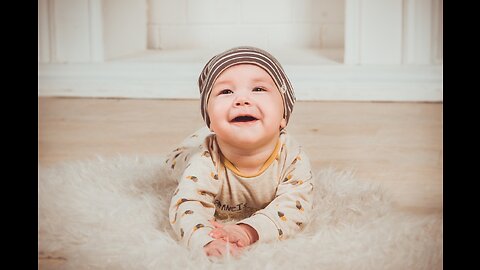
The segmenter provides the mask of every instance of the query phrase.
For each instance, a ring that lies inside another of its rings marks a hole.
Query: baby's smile
[[[250,122],[258,120],[258,119],[253,116],[247,115],[243,115],[245,116],[238,116],[231,120],[231,122]]]
[[[251,114],[246,113],[242,113],[242,114],[235,116],[230,120],[230,124],[231,123],[238,126],[238,125],[242,126],[247,125],[251,125],[255,123],[259,120],[258,118]]]

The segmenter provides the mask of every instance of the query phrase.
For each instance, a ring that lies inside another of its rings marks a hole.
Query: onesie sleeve
[[[263,209],[256,212],[250,217],[238,222],[237,224],[243,223],[252,226],[257,232],[259,236],[259,242],[267,242],[285,239],[301,231],[305,225],[309,222],[312,211],[313,203],[313,177],[309,160],[306,154],[300,149],[295,156],[286,166],[288,166],[284,172],[278,186],[274,200]]]
[[[213,229],[209,221],[214,217],[215,210],[214,199],[218,192],[220,184],[213,161],[209,151],[205,148],[200,147],[194,154],[190,152],[187,161],[186,167],[180,175],[178,181],[179,183],[172,197],[169,209],[169,215],[170,223],[181,244],[191,249],[199,249],[214,239],[207,234]],[[179,156],[176,158],[183,158]]]

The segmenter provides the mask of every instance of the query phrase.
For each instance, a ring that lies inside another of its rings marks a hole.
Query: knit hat
[[[201,108],[202,116],[209,128],[210,126],[210,120],[207,111],[208,102],[214,83],[221,73],[230,67],[240,64],[253,64],[265,70],[271,77],[279,90],[282,97],[284,108],[284,117],[287,123],[292,112],[295,99],[293,88],[280,63],[269,53],[261,49],[248,46],[244,46],[240,47],[236,47],[223,52],[210,59],[204,67],[199,77],[198,82],[201,98]]]

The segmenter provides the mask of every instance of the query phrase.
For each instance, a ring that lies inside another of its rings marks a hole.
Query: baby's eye
[[[234,92],[229,89],[223,89],[225,90],[221,90],[218,95],[230,94]]]
[[[267,90],[261,87],[256,87],[252,90],[255,92],[258,92],[265,91]]]

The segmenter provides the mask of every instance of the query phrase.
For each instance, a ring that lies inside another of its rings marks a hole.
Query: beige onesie
[[[267,242],[279,239],[284,239],[300,231],[309,220],[313,202],[313,192],[312,174],[308,158],[302,149],[284,130],[280,133],[279,140],[275,149],[260,171],[255,175],[242,175],[221,153],[216,142],[216,136],[207,129],[202,128],[184,141],[181,146],[173,151],[168,157],[166,162],[172,177],[178,180],[178,186],[173,195],[169,210],[170,222],[181,243],[190,248],[200,248],[214,239],[207,234],[213,229],[209,221],[215,217],[218,220],[235,220],[237,224],[242,223],[252,226],[258,233],[260,242]]]

